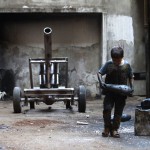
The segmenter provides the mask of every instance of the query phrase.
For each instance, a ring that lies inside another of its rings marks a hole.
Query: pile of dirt
[[[37,120],[25,119],[21,121],[19,121],[14,123],[15,126],[43,126],[55,124],[64,124],[64,122],[60,121],[53,120],[43,119],[38,120],[40,119]]]

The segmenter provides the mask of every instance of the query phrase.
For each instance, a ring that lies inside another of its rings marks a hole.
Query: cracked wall
[[[97,80],[96,73],[99,67],[99,63],[101,48],[101,14],[91,15],[86,14],[74,15],[54,15],[48,14],[41,18],[37,15],[31,17],[30,14],[26,14],[23,18],[19,18],[19,14],[14,14],[12,20],[10,16],[1,24],[2,33],[1,38],[2,38],[0,50],[1,51],[0,68],[11,68],[14,70],[16,78],[16,86],[20,86],[22,88],[30,88],[29,75],[29,71],[28,62],[29,58],[44,58],[44,36],[43,29],[47,26],[52,27],[52,53],[53,57],[68,57],[69,61],[69,70],[68,75],[69,79],[69,87],[74,87],[76,90],[81,83],[87,87],[87,96],[94,96],[97,91]],[[39,67],[34,65],[33,74],[35,86],[39,86],[38,79]]]
[[[0,67],[8,69],[13,68],[16,76],[16,85],[24,88],[29,87],[28,60],[31,57],[44,57],[43,27],[50,26],[52,29],[52,47],[54,56],[64,56],[69,58],[69,86],[77,88],[82,83],[87,87],[88,95],[94,97],[99,92],[98,87],[98,83],[96,75],[99,67],[111,57],[109,53],[112,46],[119,45],[125,49],[125,56],[132,66],[135,72],[145,72],[145,63],[144,36],[142,0],[128,0],[124,1],[116,0],[68,0],[55,0],[57,1],[49,0],[22,0],[24,1],[15,0],[12,4],[11,0],[0,0],[0,16],[1,20],[0,27],[1,31],[0,38],[1,43],[0,48],[1,55],[0,58]],[[135,94],[141,95],[145,95],[145,80],[140,81],[135,81]],[[35,70],[34,76],[39,70],[35,67],[34,72]],[[38,80],[37,77],[35,83],[38,84]]]

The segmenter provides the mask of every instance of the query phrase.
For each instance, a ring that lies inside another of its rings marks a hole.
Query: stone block
[[[135,110],[135,120],[134,129],[135,135],[140,136],[150,136],[150,109],[142,109],[141,107],[137,107]]]

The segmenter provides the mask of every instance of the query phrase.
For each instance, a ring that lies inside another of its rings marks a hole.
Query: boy
[[[120,47],[113,47],[111,51],[111,56],[112,60],[107,61],[99,70],[101,80],[103,75],[106,75],[105,82],[107,84],[126,85],[127,85],[128,80],[129,78],[129,84],[132,89],[133,89],[133,75],[131,67],[129,63],[123,59],[124,55],[124,50]],[[102,136],[104,137],[108,137],[109,135],[109,134],[114,137],[119,138],[120,136],[118,132],[119,126],[120,126],[121,118],[126,101],[127,96],[110,92],[103,90],[103,93],[105,96],[103,104],[103,111],[104,127],[104,131],[102,132]],[[114,118],[112,122],[111,120],[111,112],[113,108],[114,106]]]

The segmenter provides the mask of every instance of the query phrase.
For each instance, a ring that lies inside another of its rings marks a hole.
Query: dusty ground
[[[102,108],[102,99],[87,101],[87,108],[86,113],[77,113],[77,106],[73,106],[73,110],[71,111],[65,109],[65,105],[61,102],[54,103],[50,109],[48,105],[41,103],[40,105],[36,105],[36,110],[29,110],[29,107],[23,107],[22,113],[18,114],[13,114],[13,106],[11,100],[4,101],[0,101],[0,150],[71,150],[111,150],[149,150],[150,146],[150,136],[134,136],[134,120],[135,106],[139,105],[143,98],[138,97],[128,98],[124,113],[130,114],[132,117],[130,121],[121,123],[120,134],[121,132],[121,139],[116,139],[112,137],[105,138],[101,137],[101,133],[103,129]],[[83,125],[77,124],[77,121],[89,123],[87,125]]]

